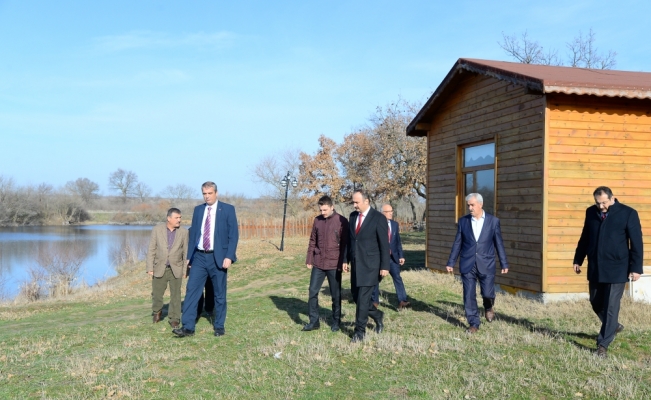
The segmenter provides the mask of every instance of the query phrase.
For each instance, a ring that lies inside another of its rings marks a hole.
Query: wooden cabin
[[[427,266],[433,270],[444,271],[456,230],[456,220],[467,212],[464,198],[468,193],[479,192],[484,198],[484,209],[500,218],[510,270],[507,275],[496,274],[496,283],[504,290],[534,295],[544,301],[573,297],[567,294],[587,293],[586,269],[580,276],[573,273],[572,262],[585,217],[585,209],[595,203],[591,193],[601,184],[610,187],[619,201],[639,210],[645,243],[644,265],[651,265],[651,73],[560,67],[460,58],[408,127],[407,135],[426,136],[428,149]]]

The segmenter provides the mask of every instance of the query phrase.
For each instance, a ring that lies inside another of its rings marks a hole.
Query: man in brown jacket
[[[341,318],[341,281],[344,255],[346,251],[346,246],[348,242],[349,226],[347,219],[335,212],[332,200],[329,196],[324,196],[319,199],[318,205],[321,214],[315,218],[309,242],[306,261],[307,268],[311,270],[308,305],[309,323],[303,327],[302,331],[308,331],[320,329],[318,296],[324,280],[327,276],[332,300],[332,321],[331,331],[338,332]]]
[[[176,208],[170,208],[167,213],[167,224],[159,224],[153,228],[147,255],[146,266],[147,272],[152,278],[152,299],[153,323],[159,322],[162,317],[163,297],[168,285],[170,289],[170,301],[168,313],[168,322],[174,328],[178,328],[181,314],[181,286],[186,267],[186,256],[188,248],[188,231],[184,229],[179,229],[181,224],[181,211]]]

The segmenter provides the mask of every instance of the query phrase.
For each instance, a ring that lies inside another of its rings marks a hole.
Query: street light
[[[291,176],[290,171],[288,171],[286,176],[284,176],[280,182],[281,186],[285,188],[284,212],[283,217],[283,223],[281,243],[279,251],[284,251],[284,240],[285,228],[286,214],[287,204],[288,192],[290,183],[292,187],[296,188],[298,184],[297,179]]]

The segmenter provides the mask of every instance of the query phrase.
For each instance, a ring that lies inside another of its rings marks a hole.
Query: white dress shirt
[[[472,228],[475,239],[478,241],[480,235],[482,230],[485,219],[485,211],[482,210],[482,216],[478,219],[473,218],[475,217],[471,217],[472,223]]]
[[[207,251],[214,250],[214,232],[216,221],[216,212],[218,201],[217,201],[211,206],[206,205],[202,221],[198,244],[197,247],[200,250]],[[210,249],[204,249],[203,242],[204,228],[206,220],[208,213],[208,207],[211,207],[210,214],[211,219],[210,232]]]

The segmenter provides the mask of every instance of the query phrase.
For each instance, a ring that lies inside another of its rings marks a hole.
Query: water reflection
[[[91,226],[36,226],[14,227],[0,227],[0,276],[4,285],[4,294],[12,299],[19,292],[20,284],[28,279],[28,269],[36,264],[35,255],[46,249],[48,245],[54,242],[72,243],[81,242],[87,250],[87,257],[81,266],[78,280],[90,285],[117,274],[110,252],[125,241],[132,241],[138,243],[146,242],[150,235],[152,226],[130,226],[95,225]]]

